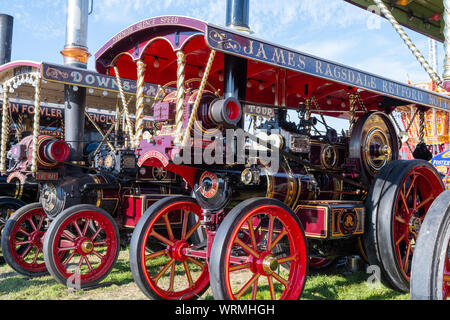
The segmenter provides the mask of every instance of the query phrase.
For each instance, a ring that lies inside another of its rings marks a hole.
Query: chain
[[[355,111],[356,95],[354,94],[350,94],[349,97],[349,106],[350,116],[349,120],[350,124],[349,129],[349,136],[351,135],[354,125],[356,122]]]
[[[361,108],[362,108],[364,112],[367,112],[367,109],[360,96],[358,92],[355,93],[355,94],[359,104]]]
[[[304,116],[305,124],[305,128],[308,136],[310,135],[311,127],[311,125],[309,121],[311,117],[311,98],[310,100],[309,98],[305,100],[305,118]]]
[[[422,108],[419,113],[419,123],[420,121],[419,130],[419,143],[423,143],[424,142],[425,130],[425,112]]]
[[[189,140],[192,127],[194,123],[196,113],[200,103],[200,99],[202,98],[204,89],[214,60],[216,52],[215,50],[211,50],[209,58],[199,87],[197,96],[192,109],[188,124],[186,128],[185,134],[184,136],[182,146],[186,146]]]

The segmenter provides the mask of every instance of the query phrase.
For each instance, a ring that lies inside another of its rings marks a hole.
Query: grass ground
[[[0,300],[123,300],[136,300],[147,299],[135,284],[129,267],[128,250],[123,249],[114,269],[102,283],[96,289],[74,292],[53,280],[51,276],[30,279],[17,273],[4,263],[0,265]],[[323,299],[338,300],[351,300],[374,299],[380,300],[409,299],[409,294],[401,294],[393,291],[383,286],[375,287],[367,284],[367,280],[370,275],[363,272],[350,273],[344,266],[325,273],[312,273],[308,278],[303,294],[302,299],[313,300]],[[210,288],[200,299],[213,299]]]

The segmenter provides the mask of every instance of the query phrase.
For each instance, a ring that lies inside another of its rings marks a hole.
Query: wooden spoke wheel
[[[78,289],[83,289],[95,286],[109,274],[117,259],[120,248],[118,227],[112,217],[104,210],[93,205],[81,204],[64,210],[54,219],[44,238],[44,252],[45,262],[51,275],[60,283]]]
[[[366,208],[368,215],[367,229],[365,235],[365,246],[370,264],[379,266],[381,270],[381,281],[386,285],[397,291],[408,292],[412,263],[418,234],[422,224],[433,201],[444,189],[438,173],[432,165],[422,160],[398,160],[391,162],[383,168],[377,176],[369,192],[366,202]]]
[[[5,261],[16,271],[21,274],[31,277],[46,275],[47,271],[43,254],[43,238],[48,226],[49,222],[45,213],[40,203],[33,203],[19,208],[7,221],[2,233],[2,251]]]
[[[295,300],[299,298],[302,293],[306,279],[308,264],[308,258],[306,240],[303,229],[299,220],[288,206],[277,200],[266,198],[253,198],[240,203],[229,212],[219,227],[211,249],[210,276],[211,286],[215,300],[231,300],[248,299]]]
[[[418,238],[412,263],[411,282],[411,299],[420,300],[446,300],[450,299],[450,189],[443,193],[433,202],[421,227]]]
[[[201,227],[202,209],[193,198],[182,196],[173,196],[161,199],[148,208],[138,223],[133,233],[130,246],[130,262],[133,278],[143,292],[151,299],[182,300],[198,298],[209,287],[209,274],[206,259],[206,249],[200,250],[195,250],[201,239],[196,235]],[[175,230],[172,221],[181,221],[181,230]],[[198,253],[191,254],[194,250]],[[157,251],[151,248],[159,248]]]

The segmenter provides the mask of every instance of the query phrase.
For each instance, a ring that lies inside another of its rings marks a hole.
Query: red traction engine
[[[39,197],[39,201],[25,205],[16,211],[7,222],[2,237],[2,251],[8,264],[19,273],[32,277],[50,274],[61,283],[78,289],[92,287],[106,277],[113,267],[118,256],[120,244],[128,242],[131,232],[146,208],[165,195],[174,193],[181,194],[188,192],[174,174],[158,168],[145,168],[137,169],[135,151],[128,148],[118,148],[112,151],[101,147],[94,155],[86,156],[86,161],[90,165],[80,165],[78,173],[73,170],[74,164],[67,161],[70,154],[69,145],[64,141],[48,136],[40,136],[37,145],[37,171],[34,176],[31,172],[32,160],[32,137],[28,136],[12,147],[11,156],[13,164],[8,180],[12,182],[19,180],[18,186],[26,186],[25,181],[33,181],[37,189],[35,197]],[[171,223],[177,224],[176,220],[171,219]]]
[[[338,138],[334,129],[326,133],[335,140],[331,146],[324,137],[307,137],[303,130],[286,121],[286,111],[278,110],[274,119],[261,124],[257,134],[252,137],[255,141],[238,141],[232,136],[231,155],[236,156],[238,148],[243,148],[242,156],[247,160],[239,164],[237,157],[232,164],[220,166],[213,164],[209,166],[195,164],[195,157],[203,155],[208,149],[217,151],[217,144],[222,144],[222,151],[230,147],[223,138],[229,139],[226,129],[231,128],[244,131],[237,126],[244,116],[239,101],[233,98],[221,99],[211,91],[205,91],[200,102],[191,134],[201,140],[191,140],[189,148],[181,148],[173,144],[176,99],[173,93],[169,94],[160,102],[154,104],[155,135],[141,142],[138,165],[164,168],[180,175],[191,185],[195,200],[188,197],[169,197],[157,202],[150,208],[134,233],[131,250],[133,273],[137,282],[147,295],[155,299],[167,293],[166,298],[177,298],[181,295],[192,295],[187,290],[199,290],[194,292],[197,296],[205,289],[212,270],[218,270],[217,276],[231,272],[222,268],[225,258],[230,265],[260,266],[262,275],[277,275],[273,271],[288,263],[293,256],[288,253],[298,250],[298,266],[294,266],[293,271],[306,270],[307,258],[318,267],[328,264],[340,255],[362,254],[360,238],[364,231],[364,203],[358,200],[365,196],[358,188],[344,187],[337,175],[345,172],[343,168],[348,152],[348,138]],[[149,249],[155,253],[145,254],[149,258],[164,256],[164,252],[168,250],[166,265],[178,260],[183,264],[186,274],[197,273],[198,280],[178,292],[170,292],[151,278],[162,270],[144,268],[141,262],[133,263]],[[289,151],[304,160],[310,159],[311,167],[290,161],[283,152],[275,160],[280,162],[279,168],[275,171],[257,157],[251,158],[262,150],[257,142],[264,140],[268,128],[279,133],[272,135],[272,143],[280,148],[284,141],[290,141]],[[190,230],[186,226],[178,239],[171,232],[171,227],[152,237],[157,225],[164,224],[165,216],[176,216],[182,208],[185,213],[179,220],[198,221]],[[270,252],[251,263],[247,254],[253,250],[245,244],[250,241],[255,248],[261,243],[267,243],[269,237],[273,241]],[[199,89],[189,89],[185,96],[183,131],[187,130],[189,116]],[[287,234],[301,234],[305,231],[311,240],[308,257],[304,239],[285,238]],[[189,243],[189,236],[195,233],[206,234],[208,239],[195,246]],[[221,259],[218,269],[211,269],[216,259]],[[221,155],[219,163],[225,163],[227,154]],[[293,217],[286,215],[282,210],[296,213]],[[303,286],[299,286],[293,294],[298,294]],[[228,216],[229,224],[222,228]],[[237,241],[243,248],[238,249]],[[209,267],[206,262],[211,257]],[[298,278],[300,284],[304,278]],[[160,246],[153,247],[158,242]],[[285,261],[280,256],[287,257]]]
[[[153,105],[154,128],[139,142],[137,166],[142,169],[159,168],[180,176],[192,190],[192,196],[167,196],[151,205],[137,223],[130,242],[130,263],[133,276],[140,289],[149,297],[155,299],[196,299],[210,286],[215,299],[299,299],[306,281],[311,258],[331,260],[339,256],[359,255],[372,265],[379,265],[382,282],[397,291],[408,292],[415,241],[423,220],[432,202],[444,189],[437,171],[426,161],[418,159],[407,161],[398,160],[399,146],[394,110],[399,106],[417,104],[417,114],[422,115],[427,107],[441,107],[450,103],[448,98],[260,40],[241,32],[215,26],[188,17],[155,17],[132,26],[103,46],[96,55],[96,67],[99,72],[125,76],[158,84],[162,90],[170,84],[176,83],[176,92],[165,95]],[[339,133],[326,122],[333,116],[348,119],[349,129]],[[423,99],[419,104],[411,97]]]
[[[128,243],[131,232],[147,207],[168,194],[184,194],[189,192],[181,181],[172,173],[152,168],[137,168],[135,151],[128,148],[118,148],[114,150],[105,150],[98,152],[92,160],[91,169],[77,175],[66,176],[60,181],[53,183],[47,182],[42,186],[40,202],[47,216],[53,219],[44,237],[44,258],[48,272],[61,284],[80,289],[93,287],[107,276],[114,266],[120,250],[120,245]],[[171,217],[170,222],[174,224],[174,231],[179,223]]]

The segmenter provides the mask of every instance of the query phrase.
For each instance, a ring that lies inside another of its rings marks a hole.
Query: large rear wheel
[[[379,266],[381,273],[381,281],[390,288],[402,292],[408,292],[412,264],[418,233],[428,211],[433,201],[443,190],[443,185],[435,168],[425,161],[421,160],[398,160],[391,162],[381,169],[380,173],[376,176],[368,195],[366,202],[366,208],[368,215],[367,229],[365,235],[365,246],[370,264]]]
[[[450,190],[447,190],[438,197],[433,203],[421,227],[412,263],[411,282],[411,299],[418,300],[443,300],[450,299]]]
[[[258,299],[283,300],[296,300],[301,296],[306,280],[308,261],[306,239],[300,222],[291,209],[278,200],[266,198],[253,198],[240,203],[229,212],[219,227],[212,246],[210,268],[212,290],[215,299],[222,300]]]

